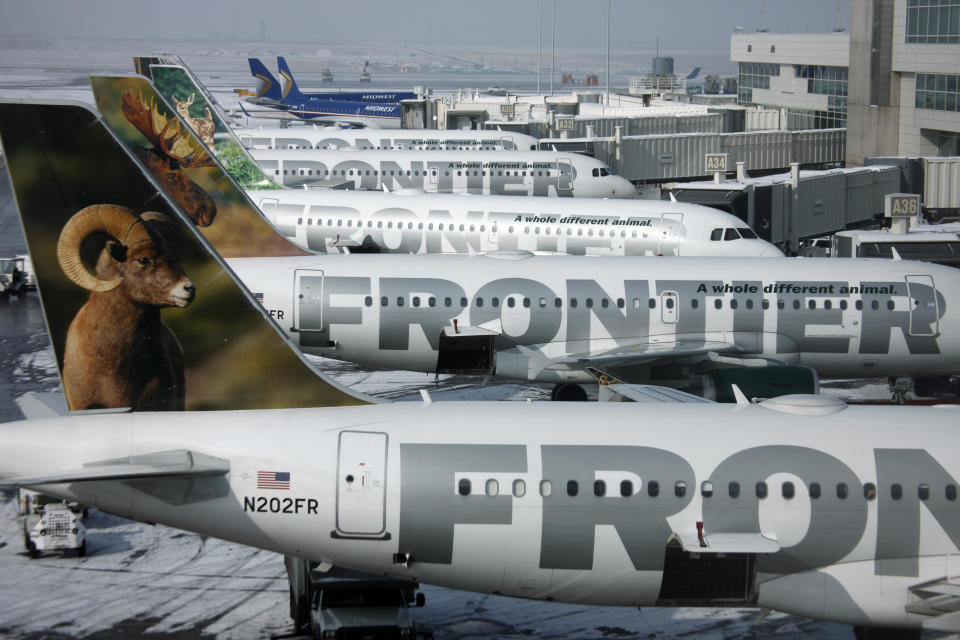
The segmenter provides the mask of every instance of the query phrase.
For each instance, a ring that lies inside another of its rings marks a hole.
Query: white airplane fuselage
[[[469,151],[321,150],[272,150],[250,149],[250,154],[263,172],[279,184],[290,188],[325,181],[349,182],[357,190],[372,190],[413,188],[428,192],[611,198],[631,198],[636,196],[636,188],[626,179],[612,173],[609,167],[597,159],[574,153],[565,154],[552,151]]]
[[[585,367],[640,365],[713,352],[737,357],[756,356],[812,367],[822,376],[934,376],[960,372],[960,270],[912,261],[849,259],[619,257],[533,256],[527,252],[508,251],[484,255],[331,255],[299,258],[231,259],[227,262],[251,291],[263,294],[263,304],[303,351],[371,366],[437,372],[441,337],[472,331],[493,336],[494,373],[506,377],[556,383],[593,381]]]
[[[526,134],[496,130],[458,130],[436,129],[384,130],[365,130],[303,126],[283,128],[259,128],[239,129],[234,132],[243,146],[249,149],[336,149],[340,148],[414,150],[536,150],[539,139]]]
[[[642,199],[524,198],[421,193],[290,189],[247,191],[249,197],[281,233],[301,246],[323,253],[340,251],[342,247],[363,247],[385,253],[480,253],[500,249],[522,249],[536,252],[597,255],[784,256],[775,246],[757,237],[742,220],[726,212],[694,204]]]
[[[401,403],[367,407],[235,412],[202,412],[81,416],[0,425],[0,474],[6,478],[75,469],[84,464],[184,449],[227,461],[227,475],[178,480],[49,484],[35,488],[127,517],[172,526],[289,555],[461,589],[543,600],[621,606],[675,605],[696,597],[697,577],[679,581],[665,558],[670,541],[704,557],[725,549],[756,559],[756,582],[742,600],[726,599],[724,604],[757,605],[804,616],[862,625],[919,626],[924,618],[907,612],[912,587],[956,575],[960,524],[956,515],[960,441],[957,408],[844,407],[816,400],[817,409],[764,405],[562,405],[546,403]],[[263,473],[285,473],[285,487],[258,486]],[[703,542],[698,542],[697,523],[703,522]]]

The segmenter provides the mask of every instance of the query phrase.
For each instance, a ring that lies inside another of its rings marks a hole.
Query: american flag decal
[[[254,292],[253,295],[254,296],[258,303],[263,304],[264,296],[265,295],[261,292]]]
[[[257,489],[289,490],[290,486],[290,480],[291,476],[290,472],[262,471],[258,471],[257,478]]]

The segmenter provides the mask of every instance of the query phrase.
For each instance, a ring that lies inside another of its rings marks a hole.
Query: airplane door
[[[339,436],[336,527],[339,534],[346,535],[373,536],[383,534],[385,529],[385,501],[387,434],[378,432],[342,431]]]
[[[430,169],[430,173],[429,178],[430,184],[437,185],[438,183],[438,168],[434,167]]]
[[[558,179],[557,186],[558,192],[568,195],[573,189],[573,166],[571,160],[567,158],[561,158],[557,160],[558,174]]]
[[[500,221],[492,221],[489,232],[488,239],[491,244],[493,249],[499,248],[499,239],[500,231],[499,227]]]
[[[664,213],[661,217],[657,251],[657,255],[680,255],[680,234],[682,226],[683,213]]]
[[[678,295],[676,291],[663,291],[660,295],[661,319],[664,324],[674,324],[677,322],[678,310]]]
[[[939,313],[933,279],[930,275],[907,275],[906,279],[910,309],[909,334],[913,336],[934,336],[939,334]]]
[[[266,197],[261,199],[258,205],[262,213],[272,221],[276,222],[275,214],[279,201],[277,198],[272,198]]]
[[[299,341],[301,346],[305,346],[306,334],[319,334],[324,332],[322,321],[323,295],[323,271],[316,270],[298,269],[295,273],[295,286],[294,290],[296,298],[293,302],[293,321],[291,332],[301,334]]]

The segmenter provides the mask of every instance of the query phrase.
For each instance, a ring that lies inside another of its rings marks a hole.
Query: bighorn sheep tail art
[[[148,225],[149,221],[163,218],[162,214],[148,212],[140,216],[122,206],[103,204],[88,206],[75,214],[62,229],[57,246],[58,263],[69,279],[92,293],[73,319],[68,330],[63,362],[63,381],[70,408],[76,410],[99,408],[128,407],[138,410],[183,410],[185,402],[183,351],[176,337],[160,318],[160,309],[166,307],[187,307],[195,297],[196,289],[174,257],[169,254],[161,236]],[[101,250],[93,274],[82,261],[81,246],[95,232],[111,236]]]

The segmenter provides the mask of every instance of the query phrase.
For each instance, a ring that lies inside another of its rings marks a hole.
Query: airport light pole
[[[606,106],[610,108],[610,42],[611,20],[611,6],[612,0],[608,0],[608,11],[607,34],[606,77]]]
[[[552,41],[551,64],[550,93],[552,97],[554,93],[555,63],[555,47],[557,0],[553,0],[552,31]]]
[[[543,0],[539,0],[538,27],[538,62],[537,85],[537,96],[541,95],[541,66],[542,44],[542,6]]]

